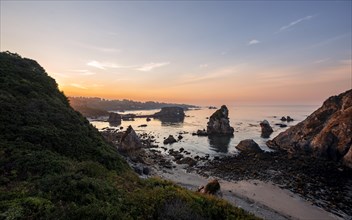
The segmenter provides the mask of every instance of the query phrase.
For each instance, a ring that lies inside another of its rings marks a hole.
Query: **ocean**
[[[124,121],[116,127],[110,126],[109,122],[97,121],[90,121],[96,128],[100,130],[107,127],[116,129],[122,126],[124,131],[130,124],[138,134],[146,133],[150,136],[154,136],[159,147],[158,149],[163,152],[162,146],[176,150],[183,148],[190,153],[193,157],[197,155],[202,156],[208,154],[212,157],[217,156],[222,156],[230,154],[235,154],[239,151],[234,147],[242,140],[247,139],[253,139],[264,151],[270,151],[265,143],[287,129],[303,120],[309,115],[315,111],[319,106],[315,105],[252,105],[240,106],[228,106],[229,112],[230,124],[235,130],[234,137],[221,137],[213,138],[201,136],[194,136],[191,134],[199,129],[206,129],[208,119],[215,110],[206,108],[185,111],[186,116],[183,122],[177,123],[163,122],[157,119],[152,119],[148,123],[145,118],[137,118],[133,121]],[[263,120],[268,120],[274,131],[269,138],[261,138],[261,129],[259,123]],[[176,139],[182,132],[183,139],[171,145],[164,145],[163,140],[172,134]],[[144,111],[126,111],[121,114],[133,113],[139,115],[150,115],[161,110],[146,110]],[[280,120],[282,116],[289,116],[295,120],[292,122],[283,122]],[[274,124],[279,123],[288,124],[283,128]],[[147,127],[137,127],[145,123]]]

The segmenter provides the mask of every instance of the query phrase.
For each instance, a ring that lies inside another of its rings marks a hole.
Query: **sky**
[[[352,1],[162,1],[0,1],[0,50],[13,52],[35,60],[57,81],[60,89],[68,96],[81,96],[146,101],[150,100],[204,105],[237,104],[321,104],[327,97],[338,94],[352,88],[352,47],[351,43],[352,33]]]

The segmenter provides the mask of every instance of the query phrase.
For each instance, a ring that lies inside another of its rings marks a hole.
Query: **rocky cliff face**
[[[221,108],[214,112],[209,119],[207,126],[207,134],[210,135],[233,135],[234,131],[234,128],[230,126],[230,124],[228,116],[228,110],[226,106],[224,104]]]
[[[317,156],[328,158],[338,162],[342,162],[346,166],[352,168],[352,90],[349,90],[339,95],[330,97],[326,100],[321,107],[309,116],[303,121],[280,134],[271,141],[267,143],[269,147],[285,149],[286,150],[293,153],[302,152],[311,153]]]

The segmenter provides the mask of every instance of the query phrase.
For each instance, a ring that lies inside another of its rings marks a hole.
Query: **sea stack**
[[[207,124],[207,134],[210,135],[233,135],[234,131],[234,128],[230,126],[230,124],[228,116],[228,107],[227,109],[226,105],[222,105],[220,109],[216,110],[211,116]]]
[[[131,126],[128,126],[127,130],[125,132],[122,136],[120,140],[120,143],[118,149],[121,152],[129,152],[141,149],[143,147],[140,139],[134,130]]]
[[[114,124],[119,124],[117,125],[121,124],[121,119],[122,119],[120,114],[112,112],[110,112],[109,115],[108,122]]]
[[[260,124],[261,128],[261,137],[265,138],[269,138],[273,131],[273,130],[268,121],[267,120],[263,120]]]
[[[326,100],[321,107],[309,116],[303,121],[296,125],[281,133],[271,141],[267,143],[269,147],[283,149],[295,153],[301,153],[299,152],[310,153],[319,157],[324,157],[341,163],[350,168],[352,168],[352,104],[352,90],[349,90],[339,95],[330,97]]]

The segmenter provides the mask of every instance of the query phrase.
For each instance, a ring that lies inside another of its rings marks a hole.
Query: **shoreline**
[[[314,205],[303,199],[297,195],[287,190],[282,189],[270,182],[265,182],[258,180],[244,180],[232,182],[218,178],[221,188],[222,198],[234,205],[243,209],[263,219],[275,219],[279,220],[284,219],[313,219],[340,220],[341,218]],[[202,185],[206,185],[210,178],[206,178],[195,173],[189,173],[180,166],[177,166],[171,170],[159,169],[154,169],[157,176],[163,179],[169,180],[182,187],[195,191]]]

